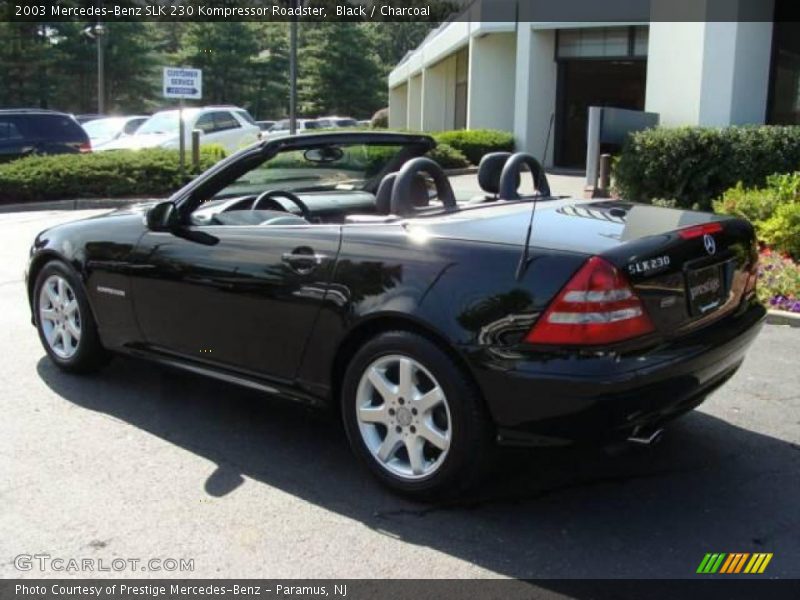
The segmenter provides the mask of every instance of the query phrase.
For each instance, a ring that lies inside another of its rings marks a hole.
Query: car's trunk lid
[[[641,298],[657,330],[666,337],[679,335],[720,317],[739,305],[755,266],[756,256],[754,231],[747,221],[706,213],[666,208],[620,201],[583,201],[572,199],[540,201],[536,209],[531,241],[531,256],[537,247],[602,256],[626,274],[634,290]],[[410,227],[425,227],[430,234],[483,242],[524,245],[531,203],[488,204],[485,208],[463,210],[444,217],[414,220]]]

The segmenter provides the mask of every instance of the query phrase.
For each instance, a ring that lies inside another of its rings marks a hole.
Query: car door
[[[218,140],[216,143],[222,144],[231,153],[235,152],[243,146],[241,142],[242,134],[242,127],[238,120],[228,111],[216,111],[212,113],[214,121],[214,130]]]
[[[3,162],[14,159],[34,149],[34,145],[26,143],[25,137],[20,131],[13,116],[0,116],[0,162]]]
[[[341,229],[339,225],[310,224],[283,226],[192,226],[178,233],[148,231],[140,241],[136,254],[132,287],[137,318],[147,345],[154,349],[282,381],[291,381],[294,377],[332,274],[339,248]]]

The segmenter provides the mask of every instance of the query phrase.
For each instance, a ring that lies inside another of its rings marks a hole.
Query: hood
[[[159,147],[174,142],[178,142],[178,135],[169,133],[154,133],[152,134],[137,134],[120,138],[98,146],[97,150],[139,149]]]

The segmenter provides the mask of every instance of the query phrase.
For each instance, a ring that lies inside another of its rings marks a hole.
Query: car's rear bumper
[[[500,443],[547,445],[607,440],[629,436],[638,427],[656,426],[697,406],[712,391],[734,374],[743,360],[748,347],[761,329],[767,311],[760,305],[754,304],[736,317],[728,317],[690,336],[643,351],[620,355],[537,354],[533,353],[517,354],[496,349],[475,349],[467,354],[470,365],[487,402],[489,410],[495,422]]]

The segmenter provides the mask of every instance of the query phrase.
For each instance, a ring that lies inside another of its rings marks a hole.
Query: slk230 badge
[[[639,275],[648,274],[658,270],[664,269],[670,265],[670,258],[667,254],[656,258],[636,262],[628,265],[628,270],[631,275]]]

